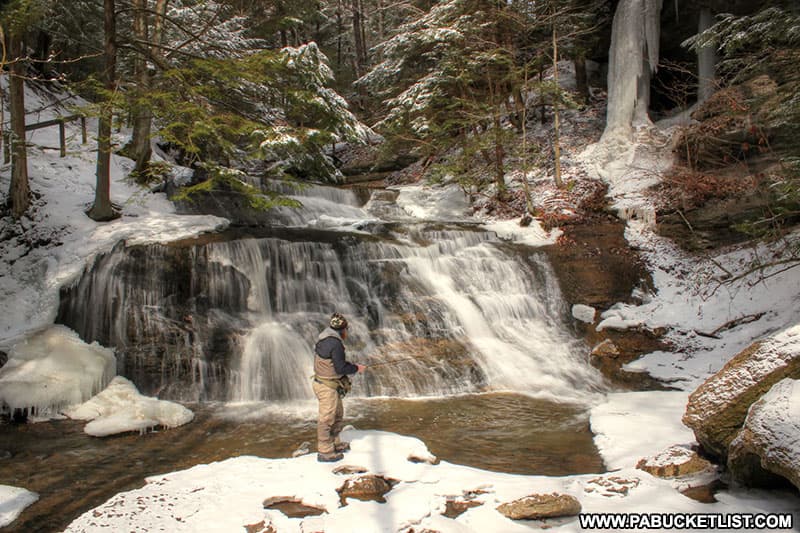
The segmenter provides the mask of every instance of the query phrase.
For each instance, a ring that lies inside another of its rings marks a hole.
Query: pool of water
[[[315,449],[315,405],[270,406],[257,404],[191,405],[197,417],[191,424],[175,429],[97,439],[83,433],[83,423],[67,420],[36,423],[0,425],[0,478],[0,483],[24,488],[38,493],[41,498],[4,531],[60,531],[80,514],[100,504],[119,492],[143,486],[145,477],[242,455],[254,455],[271,458],[288,457],[306,441]],[[359,429],[378,429],[419,437],[440,460],[496,471],[557,476],[604,471],[603,463],[593,443],[585,409],[511,394],[485,394],[421,400],[404,400],[348,398],[345,403],[345,421]]]

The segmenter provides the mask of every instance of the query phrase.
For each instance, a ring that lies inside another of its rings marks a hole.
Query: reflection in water
[[[9,527],[8,531],[53,531],[62,529],[81,513],[104,502],[114,494],[143,485],[145,477],[237,456],[288,457],[305,441],[315,443],[315,405],[310,402],[286,407],[253,403],[194,407],[197,416],[194,422],[176,429],[140,435],[126,435],[102,439],[92,438],[82,432],[83,424],[69,420],[19,425],[0,425],[0,451],[10,451],[11,458],[0,459],[0,479],[5,484],[24,487],[40,494],[40,501],[31,506]],[[603,472],[602,462],[593,444],[586,413],[579,409],[516,395],[494,394],[427,400],[346,399],[346,422],[360,429],[378,429],[419,437],[440,460],[491,470],[523,474],[562,475]]]

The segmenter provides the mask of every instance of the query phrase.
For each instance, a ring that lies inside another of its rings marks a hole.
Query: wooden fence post
[[[86,145],[87,141],[87,133],[86,122],[86,118],[85,116],[81,116],[80,118],[82,131],[82,144]]]
[[[59,130],[60,152],[60,157],[66,157],[66,145],[65,124],[63,118],[59,123]]]

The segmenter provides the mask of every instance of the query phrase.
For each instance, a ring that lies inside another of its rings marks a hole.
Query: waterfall
[[[117,348],[122,374],[132,378],[144,392],[185,400],[294,402],[311,398],[312,344],[334,310],[346,314],[351,324],[347,347],[349,360],[376,366],[354,380],[354,395],[406,397],[436,396],[494,390],[513,391],[544,398],[581,401],[601,387],[600,377],[585,361],[586,347],[569,332],[567,310],[555,277],[543,254],[529,247],[504,243],[494,233],[456,225],[444,229],[406,223],[379,237],[365,233],[275,230],[224,236],[199,245],[118,247],[86,270],[82,278],[63,291],[58,321],[75,329],[85,339]],[[366,214],[349,203],[346,208]]]
[[[660,15],[663,0],[621,0],[617,7],[612,25],[612,38],[609,53],[608,96],[606,128],[603,135],[604,140],[618,136],[626,139],[630,137],[633,125],[650,123],[648,115],[650,82],[651,73],[656,71],[659,57]]]

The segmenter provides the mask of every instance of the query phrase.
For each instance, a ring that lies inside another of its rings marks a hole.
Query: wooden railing
[[[86,145],[87,141],[86,116],[82,115],[69,115],[33,124],[26,125],[25,130],[32,131],[44,128],[59,125],[60,157],[66,157],[66,138],[65,123],[73,121],[80,120],[81,124],[82,138],[82,143]],[[4,159],[4,163],[10,162],[10,138],[11,134],[8,130],[3,133]]]

